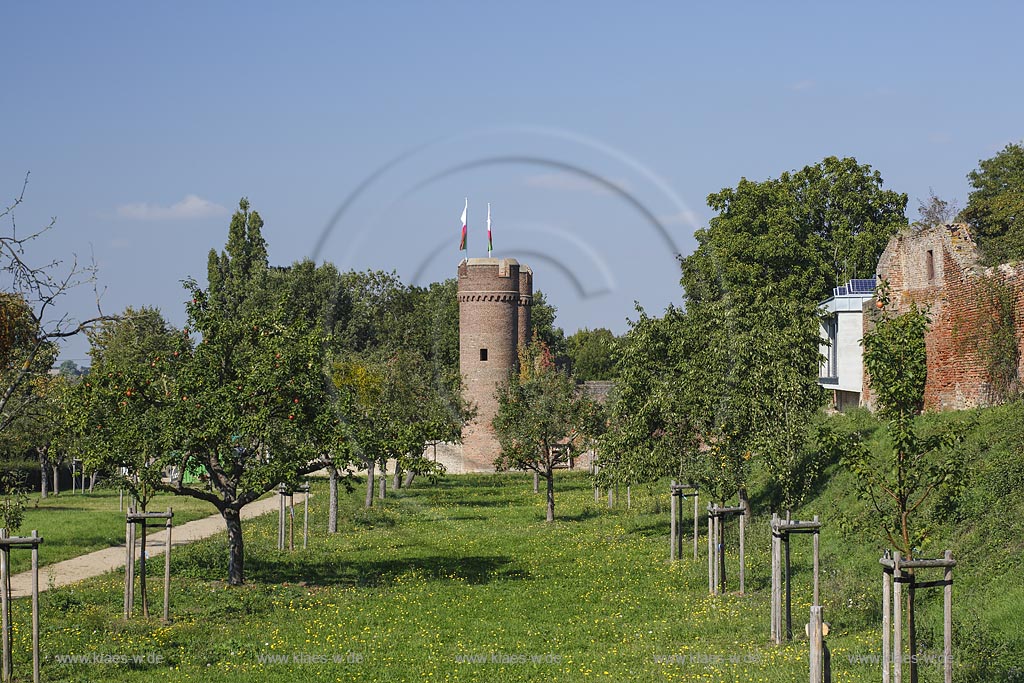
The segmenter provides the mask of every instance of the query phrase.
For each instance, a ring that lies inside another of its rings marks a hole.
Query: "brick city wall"
[[[996,398],[987,368],[991,352],[987,337],[1000,322],[994,301],[992,281],[998,281],[1013,288],[1015,329],[1024,329],[1024,267],[1005,265],[985,270],[978,265],[977,251],[967,225],[952,224],[916,230],[893,237],[879,261],[878,276],[890,284],[892,301],[898,312],[906,312],[912,304],[928,310],[931,321],[926,337],[928,376],[925,391],[925,404],[927,409],[961,409],[991,404]],[[865,332],[869,331],[874,301],[865,303]],[[872,403],[866,375],[862,395],[869,407]],[[1017,334],[1017,349],[1021,350],[1022,338]]]

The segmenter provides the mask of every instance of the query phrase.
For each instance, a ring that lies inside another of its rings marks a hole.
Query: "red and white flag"
[[[491,226],[490,204],[488,203],[487,223],[488,241],[488,256],[490,258],[493,247],[492,239]]]
[[[465,206],[461,216],[461,221],[462,225],[461,232],[461,237],[459,250],[466,251],[467,249],[467,222],[468,202],[468,198],[466,198]]]

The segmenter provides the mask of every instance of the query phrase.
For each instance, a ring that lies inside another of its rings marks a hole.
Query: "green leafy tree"
[[[85,369],[79,367],[75,361],[71,360],[64,360],[59,366],[59,373],[67,379],[76,379],[85,374]]]
[[[0,211],[0,219],[6,226],[0,230],[0,434],[12,426],[40,400],[40,393],[29,386],[35,379],[48,373],[56,358],[59,341],[80,334],[107,317],[98,311],[98,316],[80,321],[59,312],[57,308],[65,294],[81,285],[93,283],[95,279],[95,267],[80,267],[75,259],[68,266],[57,260],[41,264],[34,262],[25,254],[39,238],[54,228],[55,220],[35,231],[16,228],[15,215],[17,209],[23,202],[28,180],[27,174],[21,192],[7,207]]]
[[[752,440],[755,430],[755,410],[751,402],[754,392],[768,389],[754,384],[750,372],[750,360],[761,357],[750,355],[742,337],[750,334],[749,323],[725,301],[707,301],[689,306],[675,327],[677,334],[671,350],[676,386],[679,394],[668,402],[678,423],[693,431],[697,449],[682,451],[685,458],[681,471],[697,482],[714,499],[723,502],[734,495],[739,495],[742,504],[747,504],[746,486],[750,471]]]
[[[29,303],[19,294],[0,292],[0,392],[0,435],[25,418],[31,420],[31,415],[42,398],[37,386],[40,379],[47,376],[57,355],[58,350],[55,342],[47,339]]]
[[[459,369],[459,349],[457,283],[452,279],[425,287],[407,286],[393,273],[368,271],[343,273],[343,283],[348,299],[345,321],[335,345],[335,386],[350,407],[363,417],[349,419],[345,438],[353,444],[355,460],[372,464],[368,479],[368,505],[372,504],[372,484],[378,473],[383,472],[390,459],[395,462],[395,486],[401,486],[403,473],[408,484],[417,475],[438,476],[442,470],[423,456],[423,444],[441,441],[458,441],[461,437],[461,426],[467,415]],[[359,366],[390,388],[385,393],[397,402],[396,406],[371,408],[377,395],[358,389],[358,374],[351,374]],[[389,436],[369,424],[382,418],[385,413],[399,415],[407,424],[395,424]],[[399,438],[396,433],[414,424],[415,438]],[[396,451],[399,442],[410,445]]]
[[[872,274],[883,247],[905,222],[906,195],[882,189],[881,175],[855,160],[830,157],[815,165],[759,183],[742,179],[738,185],[709,196],[708,204],[719,213],[697,234],[698,250],[681,260],[686,309],[669,309],[662,320],[641,316],[623,340],[618,355],[619,376],[609,432],[601,444],[599,459],[605,476],[641,481],[671,475],[698,485],[720,501],[735,495],[747,506],[747,484],[754,459],[760,459],[771,476],[776,493],[772,505],[795,505],[820,470],[820,457],[808,442],[809,422],[825,397],[817,383],[819,343],[815,305],[847,278]]]
[[[993,157],[979,162],[979,168],[969,173],[967,177],[974,189],[969,195],[967,204],[958,218],[970,223],[983,259],[988,266],[1024,258],[1024,144],[1010,143]]]
[[[400,467],[412,473],[433,476],[443,473],[442,467],[422,456],[428,442],[456,438],[461,422],[452,418],[441,403],[425,362],[419,352],[401,349],[374,355],[362,354],[334,361],[332,376],[334,385],[348,409],[341,426],[346,444],[354,458],[362,462],[367,472],[365,507],[372,507],[375,478],[378,466],[383,470],[389,460],[396,459]]]
[[[917,417],[923,412],[927,370],[925,335],[929,325],[928,314],[914,305],[906,312],[897,315],[888,299],[888,287],[883,287],[879,294],[884,307],[877,315],[873,327],[862,339],[869,388],[879,416],[886,423],[892,447],[881,460],[862,448],[851,446],[847,462],[860,478],[862,491],[882,517],[882,529],[890,543],[908,559],[928,541],[928,527],[916,514],[930,497],[941,492],[955,474],[956,461],[945,448],[956,441],[959,431],[948,431],[926,435],[917,423]]]
[[[614,357],[617,340],[611,331],[605,328],[589,329],[585,328],[578,331],[566,339],[567,352],[573,376],[579,380],[610,380],[615,378],[616,374],[615,357]]]
[[[0,385],[6,388],[5,397],[0,415],[0,448],[9,455],[18,458],[34,450],[39,459],[41,470],[41,497],[49,496],[47,473],[51,470],[53,452],[51,447],[57,426],[56,422],[58,398],[65,383],[62,377],[50,374],[49,369],[57,354],[57,345],[52,342],[40,342],[41,331],[30,307],[21,295],[0,292]]]
[[[289,312],[295,309],[271,285],[261,219],[244,198],[232,219],[225,252],[210,252],[207,289],[190,280],[185,285],[193,296],[188,308],[189,328],[201,337],[189,350],[177,376],[179,394],[173,416],[173,451],[183,454],[178,472],[197,464],[205,470],[211,484],[210,490],[184,484],[180,477],[171,484],[175,492],[211,501],[225,519],[229,543],[229,581],[234,585],[243,583],[243,544],[240,514],[242,508],[282,482],[291,483],[299,476],[319,468],[336,420],[327,397],[324,369],[326,341],[321,321]]]
[[[708,205],[718,213],[705,230],[697,231],[698,250],[682,260],[683,274],[682,282],[688,302],[728,297],[750,302],[752,292],[771,286],[775,296],[817,303],[829,296],[833,288],[851,278],[873,276],[879,254],[905,221],[906,195],[883,189],[882,175],[852,158],[828,157],[817,164],[761,182],[742,179],[735,188],[727,188],[708,196]]]
[[[333,357],[346,352],[347,333],[352,327],[354,293],[350,287],[353,277],[338,271],[332,263],[325,263],[318,266],[308,258],[286,267],[271,269],[271,286],[283,299],[288,319],[318,321],[327,342],[328,353]],[[328,533],[337,533],[339,490],[339,484],[351,491],[353,475],[351,450],[347,447],[341,425],[349,407],[336,391],[329,391],[327,399],[334,414],[332,425],[329,412],[322,418],[320,427],[324,430],[322,461],[328,474]]]
[[[498,408],[493,424],[501,449],[494,466],[500,471],[512,469],[531,470],[545,478],[547,491],[546,516],[548,522],[554,521],[554,469],[563,465],[590,444],[592,439],[600,434],[604,420],[599,407],[581,392],[567,373],[556,368],[551,352],[543,342],[536,340],[520,352],[519,371],[511,373],[509,379],[497,390]]]
[[[539,289],[534,292],[531,310],[531,321],[532,335],[542,342],[548,349],[555,363],[560,367],[564,365],[567,359],[568,350],[564,330],[556,325],[557,308],[548,302],[546,294]]]
[[[170,327],[157,309],[145,307],[137,310],[129,307],[118,319],[106,321],[90,333],[92,372],[88,378],[69,389],[70,414],[75,421],[73,428],[75,450],[83,454],[84,466],[113,473],[144,512],[152,498],[160,489],[171,443],[167,420],[178,395],[176,376],[181,364],[181,353],[191,350],[181,332]]]
[[[0,521],[8,532],[16,534],[23,523],[28,494],[24,475],[12,470],[5,469],[0,474]]]
[[[720,502],[738,494],[746,505],[746,486],[754,454],[761,456],[779,492],[775,504],[794,504],[813,478],[816,453],[807,449],[807,422],[821,404],[823,395],[816,381],[818,358],[818,332],[812,307],[783,300],[766,299],[753,308],[760,321],[729,308],[724,302],[705,301],[684,311],[671,307],[663,318],[652,318],[643,313],[622,341],[618,355],[620,373],[609,428],[599,447],[600,482],[651,482],[668,475],[699,487]]]
[[[818,324],[813,308],[806,303],[770,298],[762,301],[756,310],[762,320],[750,326],[749,333],[741,336],[742,347],[736,350],[746,375],[742,384],[751,390],[747,396],[751,418],[749,451],[761,455],[774,490],[773,508],[789,510],[799,505],[821,471],[822,463],[821,452],[814,448],[809,427],[813,416],[824,403],[825,393],[816,380],[820,361]]]
[[[888,283],[884,283],[877,294],[884,307],[874,315],[873,327],[863,338],[864,364],[878,415],[886,424],[892,448],[880,456],[875,456],[857,442],[847,445],[847,464],[858,476],[862,494],[880,515],[883,532],[891,545],[898,549],[905,560],[911,560],[929,541],[930,527],[921,507],[931,498],[942,504],[955,488],[951,485],[958,477],[958,464],[949,447],[958,442],[968,426],[963,424],[934,433],[926,433],[917,422],[924,408],[927,377],[927,355],[925,337],[930,322],[927,313],[912,305],[906,312],[898,314],[890,301]],[[914,589],[907,592],[908,640],[911,653],[917,654]],[[910,659],[911,679],[917,680],[916,659]],[[834,443],[839,440],[824,434]]]
[[[704,388],[705,395],[695,399],[691,413],[701,441],[711,460],[712,481],[719,496],[737,493],[746,506],[746,481],[753,456],[764,460],[780,493],[774,504],[792,504],[805,489],[815,468],[807,466],[815,454],[806,447],[807,423],[824,396],[816,385],[819,347],[814,306],[847,278],[871,276],[883,247],[905,222],[906,195],[882,189],[881,174],[851,158],[828,157],[818,164],[762,182],[743,180],[735,187],[708,196],[709,206],[718,212],[706,230],[697,231],[698,249],[681,261],[686,303],[686,327],[698,331],[696,343],[681,351],[679,363],[685,380]]]
[[[69,390],[69,383],[63,375],[40,374],[30,381],[30,389],[35,395],[25,410],[20,412],[14,423],[0,435],[0,449],[10,454],[34,453],[40,467],[40,499],[48,498],[50,491],[50,472],[66,459],[60,445],[61,438],[65,425],[63,408],[65,397]],[[60,488],[54,483],[55,491]]]
[[[699,441],[690,408],[688,387],[682,382],[674,351],[682,333],[683,311],[671,306],[662,318],[648,316],[644,310],[638,307],[639,318],[630,322],[630,329],[616,346],[615,359],[619,372],[608,410],[608,429],[597,442],[597,485],[606,487],[618,484],[649,484],[664,476],[673,476],[703,486],[707,480],[706,473],[701,471],[698,450]]]
[[[406,340],[411,331],[406,325],[414,307],[414,302],[409,290],[401,281],[397,274],[380,271],[351,271],[342,274],[342,282],[347,297],[337,346],[349,351],[362,352],[384,346],[395,348],[407,345]]]
[[[146,466],[147,484],[210,502],[223,515],[228,533],[228,577],[231,585],[244,583],[244,547],[240,514],[243,507],[277,486],[323,466],[323,457],[336,433],[337,418],[327,393],[324,369],[326,342],[321,320],[309,318],[283,288],[274,285],[262,232],[262,220],[243,198],[231,221],[225,251],[210,250],[207,288],[186,280],[188,322],[169,354],[157,355],[147,336],[124,345],[132,354],[141,348],[155,354],[138,368],[90,375],[86,388],[98,387],[81,410],[80,434],[113,430],[115,441],[139,440],[147,451],[141,455],[130,450],[92,449],[99,463],[109,468]],[[201,471],[206,483],[185,483],[185,471]],[[170,467],[174,477],[158,479],[156,473]]]
[[[412,305],[403,324],[408,331],[402,346],[421,360],[417,364],[418,382],[427,382],[424,388],[426,398],[420,403],[418,420],[423,422],[428,439],[424,445],[442,442],[460,442],[462,425],[471,417],[471,412],[462,395],[463,386],[459,363],[459,308],[457,294],[457,281],[453,278],[424,287],[408,287]],[[434,480],[441,472],[432,460],[427,460],[422,449],[406,453],[397,459],[394,474],[394,488],[401,487],[403,472],[408,485],[416,476],[425,475]]]

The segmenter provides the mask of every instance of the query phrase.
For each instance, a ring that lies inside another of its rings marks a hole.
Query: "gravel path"
[[[61,587],[125,567],[126,559],[125,545],[121,544],[39,568],[39,588],[41,592],[51,587]],[[174,527],[172,531],[172,545],[176,547],[209,537],[227,530],[221,514],[211,516]],[[242,509],[241,518],[245,520],[278,510],[279,501],[277,495],[248,504]],[[31,570],[11,576],[12,597],[24,597],[31,595]],[[166,548],[166,531],[151,531],[147,536],[147,550],[150,558],[162,555]],[[297,492],[294,497],[296,506],[302,502],[304,494]],[[41,552],[45,552],[45,541],[40,547]]]

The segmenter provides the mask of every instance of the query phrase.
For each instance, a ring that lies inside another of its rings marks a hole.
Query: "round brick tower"
[[[532,271],[528,266],[520,265],[519,272],[519,297],[518,320],[518,346],[521,348],[529,345],[532,337],[531,320],[533,277]]]
[[[532,270],[513,259],[469,258],[462,261],[458,268],[458,293],[460,316],[460,370],[465,382],[465,397],[476,409],[476,417],[463,429],[463,471],[494,471],[493,462],[500,450],[491,422],[497,411],[496,389],[517,366],[519,345],[530,340],[530,307],[532,303]]]

